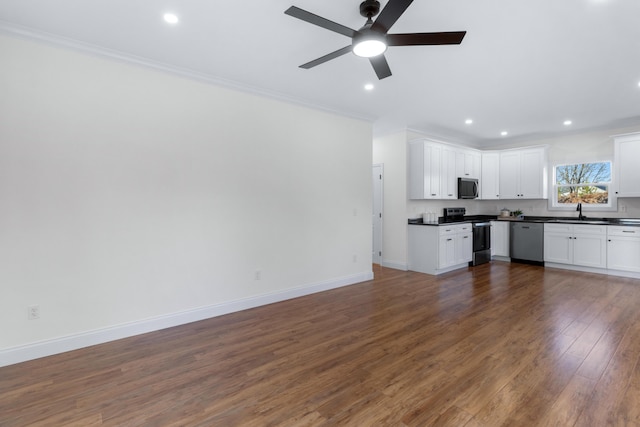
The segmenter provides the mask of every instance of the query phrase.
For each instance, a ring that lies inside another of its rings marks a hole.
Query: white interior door
[[[372,169],[373,196],[372,223],[373,238],[372,261],[375,264],[382,264],[382,245],[383,197],[383,164],[375,164]]]

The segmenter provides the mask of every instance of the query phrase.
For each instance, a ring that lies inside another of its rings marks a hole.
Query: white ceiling
[[[219,1],[202,0],[4,0],[0,1],[0,31],[65,43],[71,46],[80,44],[189,71],[232,85],[372,120],[376,135],[405,128],[437,137],[478,146],[493,146],[512,141],[537,138],[572,132],[640,124],[640,0],[415,0],[389,33],[467,30],[467,34],[461,46],[432,46],[390,47],[386,56],[394,75],[379,82],[367,60],[348,54],[307,71],[297,66],[350,44],[350,39],[283,14],[291,4],[357,30],[365,23],[358,10],[360,1],[287,0]],[[178,15],[180,23],[172,27],[161,19],[168,10]],[[362,90],[368,81],[376,84],[373,91]],[[570,127],[562,124],[567,118],[574,122]],[[465,119],[472,118],[474,123],[466,126]],[[499,136],[504,129],[509,135]]]

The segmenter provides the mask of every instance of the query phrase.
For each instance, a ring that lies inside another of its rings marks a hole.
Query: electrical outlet
[[[620,206],[621,212],[625,212],[627,211],[627,207],[626,205],[622,205]]]
[[[31,320],[35,320],[40,318],[40,309],[39,305],[33,305],[27,307],[27,311],[28,319]]]
[[[261,270],[256,270],[255,273],[255,280],[261,280]]]
[[[357,256],[358,255],[354,254],[352,259],[355,264],[357,261]]]

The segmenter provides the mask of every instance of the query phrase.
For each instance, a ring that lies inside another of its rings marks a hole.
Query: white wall
[[[0,37],[0,278],[0,365],[10,363],[18,348],[23,359],[36,354],[38,344],[195,311],[189,320],[225,311],[225,304],[248,300],[244,307],[371,278],[371,123],[184,79],[170,74],[9,37]],[[40,305],[41,319],[27,321],[27,305]]]
[[[549,211],[547,200],[492,200],[488,201],[476,200],[408,200],[406,187],[407,173],[407,142],[413,139],[430,136],[404,131],[400,131],[395,134],[374,138],[374,163],[383,163],[385,170],[385,213],[383,251],[383,259],[386,253],[393,261],[386,264],[399,269],[407,269],[407,219],[420,217],[423,212],[436,212],[440,217],[444,207],[465,207],[468,215],[497,215],[503,207],[513,210],[522,210],[525,215],[538,216],[574,216],[574,212]],[[613,138],[610,136],[640,131],[640,126],[571,134],[545,139],[485,148],[489,149],[501,149],[543,145],[549,145],[548,161],[550,165],[571,162],[613,160]],[[640,198],[618,198],[618,212],[600,212],[596,216],[640,218]]]

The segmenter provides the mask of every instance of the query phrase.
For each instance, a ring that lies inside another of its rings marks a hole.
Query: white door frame
[[[372,263],[382,265],[383,233],[384,181],[384,164],[373,164],[372,169],[372,248]]]

